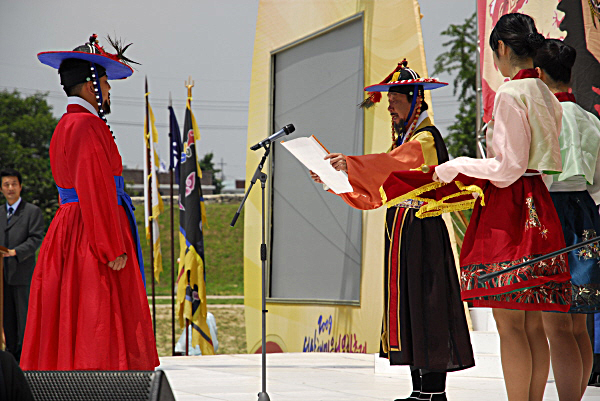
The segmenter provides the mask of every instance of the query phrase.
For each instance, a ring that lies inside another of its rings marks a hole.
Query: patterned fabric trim
[[[544,285],[539,287],[525,288],[520,290],[497,295],[483,296],[472,300],[474,307],[496,307],[512,309],[535,311],[546,311],[565,312],[569,311],[571,294],[570,284],[567,280],[566,282],[549,282]]]
[[[501,294],[528,287],[537,287],[545,282],[552,281],[552,276],[568,273],[566,258],[564,254],[500,275],[484,284],[479,286],[478,277],[484,274],[500,271],[540,256],[542,254],[536,254],[523,257],[516,260],[486,264],[474,264],[461,267],[461,291],[467,291],[478,290],[486,292],[487,289],[488,294],[482,294],[479,296],[486,296],[494,294]]]
[[[600,258],[600,242],[596,242],[585,246],[581,248],[577,251],[577,256],[581,261],[581,259],[586,260],[594,258]],[[597,236],[595,229],[584,229],[582,235],[582,242],[589,240]]]
[[[392,206],[395,207],[408,208],[415,209],[419,209],[426,203],[424,202],[419,200],[413,199],[408,199],[394,205]]]
[[[570,313],[591,313],[600,311],[600,283],[594,283],[576,284],[572,283],[572,299]],[[572,252],[579,261],[586,261],[592,259],[596,259],[596,263],[591,268],[600,268],[598,265],[598,259],[600,259],[600,244],[596,242]],[[584,229],[581,236],[581,241],[585,241],[597,236],[595,229]],[[586,264],[579,266],[571,266],[571,270],[579,267],[584,268]]]
[[[577,285],[572,285],[572,299],[571,308],[568,312],[575,313],[585,313],[596,312],[600,310],[600,284],[591,283],[579,286]]]

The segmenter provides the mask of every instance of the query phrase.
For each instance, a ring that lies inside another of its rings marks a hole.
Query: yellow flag
[[[158,217],[164,210],[163,202],[158,189],[159,182],[157,177],[159,164],[159,159],[156,151],[156,147],[158,142],[158,133],[155,124],[155,118],[152,109],[148,102],[148,110],[151,132],[148,129],[146,122],[144,124],[144,138],[145,142],[144,155],[144,178],[145,216],[146,238],[150,240],[150,232],[151,228],[154,243],[151,246],[154,257],[154,273],[156,281],[159,282],[159,277],[162,270],[162,257],[160,243],[160,237]],[[149,182],[148,178],[151,178],[152,204],[152,214],[150,215],[148,208],[149,199],[148,198],[148,188]],[[148,170],[148,165],[147,158],[148,154],[147,149],[150,148],[150,170]]]

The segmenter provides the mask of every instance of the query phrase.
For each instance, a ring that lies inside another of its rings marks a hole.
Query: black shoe
[[[446,372],[428,372],[421,370],[421,376],[422,382],[419,400],[422,401],[447,401],[445,390],[446,386]]]
[[[399,399],[393,400],[396,401],[415,401],[419,400],[420,392],[414,392],[414,390],[408,398]]]
[[[446,394],[445,392],[437,393],[427,393],[421,392],[418,399],[420,401],[447,401]]]

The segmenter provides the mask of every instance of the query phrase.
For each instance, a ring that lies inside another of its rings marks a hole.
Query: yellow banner
[[[158,172],[159,160],[156,150],[158,139],[158,132],[155,126],[155,118],[150,104],[148,102],[148,119],[145,119],[144,128],[145,149],[150,149],[151,160],[150,161],[150,170],[148,170],[148,151],[144,152],[144,178],[145,216],[146,238],[150,241],[150,231],[152,228],[152,235],[154,243],[149,245],[154,257],[154,273],[157,283],[163,269],[162,264],[162,257],[160,243],[160,234],[158,217],[164,210],[164,205],[158,189],[159,184],[157,176]],[[148,189],[149,179],[151,182],[152,213],[150,216],[148,205],[150,201],[148,200],[149,193]],[[146,120],[150,120],[151,134],[148,128]],[[146,96],[150,95],[147,92]]]

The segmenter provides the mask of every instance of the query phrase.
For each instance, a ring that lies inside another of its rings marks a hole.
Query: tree
[[[223,187],[222,179],[218,179],[215,174],[222,171],[219,169],[215,169],[213,160],[214,154],[211,152],[204,155],[199,164],[202,171],[208,171],[212,172],[212,179],[215,186],[215,194],[220,194]]]
[[[476,64],[477,34],[477,16],[475,12],[461,25],[451,24],[441,35],[452,38],[442,45],[449,50],[437,56],[434,67],[434,74],[445,72],[455,76],[454,81],[454,96],[459,89],[458,99],[460,103],[459,111],[455,116],[456,122],[449,127],[449,135],[445,138],[449,153],[456,157],[463,156],[476,157],[477,141],[476,136]]]
[[[57,197],[57,192],[50,168],[49,153],[50,139],[58,121],[51,113],[52,109],[46,100],[48,93],[37,93],[33,95],[24,97],[17,91],[10,92],[4,89],[0,94],[0,168],[15,168],[23,175],[23,183],[22,198],[40,207],[44,215],[46,226],[48,226],[58,206]]]

